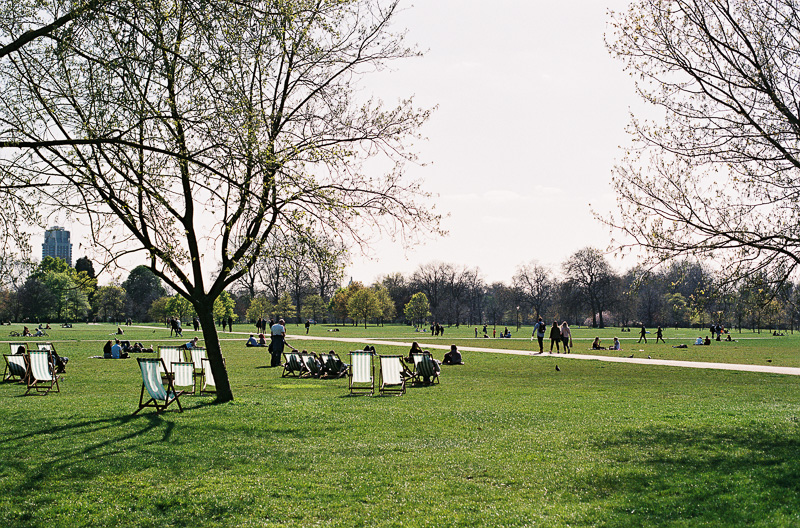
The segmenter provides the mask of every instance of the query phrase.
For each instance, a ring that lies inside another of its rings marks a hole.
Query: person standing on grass
[[[550,349],[550,353],[552,353],[553,346],[555,343],[557,353],[560,353],[559,345],[561,341],[561,332],[559,327],[557,321],[554,321],[550,330],[550,342],[551,340]]]
[[[271,327],[271,342],[270,346],[271,356],[271,366],[276,367],[280,366],[282,353],[284,349],[286,332],[284,319],[280,319],[276,324]]]
[[[640,337],[638,343],[642,343],[641,342],[643,338],[646,345],[647,342],[646,335],[646,329],[644,324],[642,323],[640,331]]]
[[[541,316],[539,316],[537,322],[534,326],[532,337],[535,336],[537,339],[539,347],[539,353],[543,355],[543,342],[546,330],[546,326]]]
[[[663,331],[661,327],[659,325],[657,329],[656,339],[656,343],[658,343],[659,339],[663,342],[661,343],[665,343],[665,342],[663,338]]]
[[[305,328],[307,336],[309,334],[310,326],[310,320],[307,319],[306,323],[305,321]]]
[[[564,321],[561,326],[561,334],[562,344],[566,353],[570,353],[570,350],[572,346],[571,341],[571,331],[566,321]]]

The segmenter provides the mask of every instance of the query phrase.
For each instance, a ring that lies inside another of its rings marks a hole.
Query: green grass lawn
[[[634,365],[473,352],[464,353],[465,366],[444,367],[439,386],[410,388],[403,397],[348,397],[347,380],[280,379],[280,369],[268,369],[265,349],[245,348],[243,335],[222,334],[235,402],[215,406],[211,396],[183,396],[185,412],[131,414],[137,407],[141,380],[135,360],[94,360],[113,327],[77,325],[72,329],[53,329],[50,338],[70,361],[59,394],[23,397],[24,387],[6,382],[0,388],[0,526],[584,526],[799,526],[800,518],[800,379],[789,376]],[[670,345],[690,341],[696,330],[666,330],[667,345],[634,345],[625,334],[623,349],[674,359],[738,362],[800,366],[800,335],[781,338],[744,332],[738,342],[678,351]],[[382,339],[532,350],[529,328],[519,331],[523,339],[474,339],[473,328],[449,329],[438,339],[406,327],[341,328],[314,326],[310,333],[319,337]],[[150,344],[176,343],[164,327],[127,329],[125,338]],[[609,340],[615,331],[576,329],[576,352],[584,353],[595,334]],[[338,342],[304,342],[288,338],[298,348],[345,351],[361,347]],[[404,348],[377,345],[378,353],[407,352]],[[305,333],[302,327],[289,326],[289,334]]]

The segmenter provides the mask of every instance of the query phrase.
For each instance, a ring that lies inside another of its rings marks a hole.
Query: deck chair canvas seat
[[[176,390],[180,388],[187,394],[195,394],[196,380],[194,364],[190,362],[179,362],[171,364],[171,370],[174,378],[173,385]]]
[[[208,393],[216,393],[216,385],[212,370],[211,371],[210,359],[206,358],[202,358],[203,371],[203,375],[199,393],[201,394]],[[225,364],[225,360],[223,357],[223,365]]]
[[[195,382],[195,387],[197,383],[197,378],[202,379],[203,371],[202,359],[207,358],[206,349],[202,347],[193,347],[193,348],[185,350],[185,361],[193,363],[193,367]]]
[[[400,394],[405,394],[406,389],[405,384],[405,379],[403,375],[405,369],[401,361],[402,356],[397,355],[387,356],[379,355],[380,371],[380,375],[379,394],[383,395],[387,393]]]
[[[32,390],[42,394],[48,394],[55,386],[55,392],[60,392],[58,381],[58,376],[56,373],[56,369],[53,363],[53,359],[49,351],[37,350],[29,352],[29,362],[30,368],[27,380],[27,386],[26,395]]]
[[[164,360],[158,365],[159,373],[162,377],[166,377],[168,373],[172,374],[171,365],[174,363],[178,363],[183,361],[182,354],[180,348],[172,346],[159,346],[159,358]]]
[[[415,355],[415,377],[417,381],[423,383],[427,379],[430,384],[439,383],[439,378],[434,360],[429,353],[418,354],[419,358]]]
[[[374,393],[373,354],[371,351],[350,351],[349,384],[350,394],[360,391],[368,391],[372,396]]]
[[[140,396],[139,408],[132,414],[136,414],[146,407],[151,407],[155,408],[157,413],[164,411],[167,407],[176,402],[180,413],[182,408],[179,398],[185,391],[175,391],[172,377],[168,377],[164,383],[159,372],[168,371],[161,358],[136,358],[140,367],[142,378],[142,386]],[[150,396],[150,400],[144,401],[145,391]]]
[[[5,364],[5,369],[3,377],[3,381],[12,381],[22,383],[26,383],[29,369],[28,359],[27,355],[19,354],[4,354]]]
[[[281,377],[294,376],[300,376],[304,370],[301,356],[299,352],[293,351],[284,352],[284,357],[285,359],[283,367],[284,367]]]
[[[303,372],[300,377],[319,377],[321,374],[321,368],[320,364],[317,359],[313,354],[309,353],[301,353]]]
[[[320,356],[325,358],[324,363],[326,371],[325,377],[334,378],[341,378],[348,374],[348,365],[342,362],[338,355],[332,352],[331,353],[322,355]]]

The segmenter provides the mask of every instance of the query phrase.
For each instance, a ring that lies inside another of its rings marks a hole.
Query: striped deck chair
[[[199,393],[201,394],[208,393],[216,393],[216,385],[212,370],[211,369],[210,360],[209,358],[202,359],[203,371],[203,377],[202,382]],[[225,360],[223,357],[223,365],[225,364]]]
[[[41,343],[37,343],[37,346],[38,350],[42,351],[46,351],[55,352],[55,347],[53,343],[48,342],[45,342]]]
[[[195,394],[196,380],[194,364],[190,362],[180,362],[171,364],[171,370],[174,378],[173,385],[175,389],[182,388],[184,393],[191,394]]]
[[[48,394],[55,386],[55,392],[61,392],[58,383],[58,378],[52,357],[49,351],[36,350],[29,352],[29,359],[30,369],[27,381],[27,388],[26,395],[32,390],[44,394]]]
[[[349,383],[350,395],[357,391],[369,391],[372,396],[374,393],[373,358],[373,353],[369,351],[351,351],[350,356]]]
[[[27,383],[27,378],[29,369],[28,358],[27,354],[4,354],[5,364],[6,364],[3,376],[3,381],[12,381],[22,383]]]
[[[301,355],[303,370],[301,377],[319,377],[321,374],[321,366],[319,361],[313,354],[309,353],[301,353]]]
[[[284,352],[284,356],[285,360],[283,365],[284,369],[280,377],[295,376],[300,376],[303,371],[303,364],[301,356],[299,352],[293,350]]]
[[[179,363],[183,360],[181,351],[179,347],[171,346],[158,346],[158,359],[163,359],[163,362],[158,365],[159,373],[162,377],[167,377],[167,373],[172,373],[171,366],[174,363]]]
[[[172,377],[167,377],[166,384],[161,380],[160,372],[168,370],[165,364],[163,366],[163,359],[159,358],[137,358],[140,367],[142,378],[142,387],[140,397],[139,408],[132,414],[136,414],[146,407],[151,407],[155,408],[157,413],[164,411],[172,402],[176,402],[180,413],[182,409],[179,398],[183,393],[183,391],[175,391]],[[144,398],[145,390],[150,397],[145,403]]]
[[[428,352],[424,352],[423,354],[414,356],[415,362],[415,377],[418,382],[421,382],[426,384],[439,383],[439,378],[435,362]]]
[[[194,376],[196,378],[202,378],[203,370],[202,359],[207,358],[206,349],[202,347],[196,347],[185,350],[185,358],[186,362],[190,362],[193,364]]]
[[[324,363],[326,372],[325,377],[332,378],[341,378],[348,374],[348,365],[342,362],[338,355],[333,352],[324,355],[326,359]]]
[[[379,355],[380,371],[380,375],[379,394],[383,395],[387,393],[404,394],[406,389],[405,384],[405,380],[403,373],[405,370],[401,360],[402,356],[397,355],[387,356]]]

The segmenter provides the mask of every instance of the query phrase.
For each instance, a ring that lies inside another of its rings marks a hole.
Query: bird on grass
[[[633,358],[634,356],[632,353],[629,357],[628,355],[628,358]]]
[[[557,364],[555,367],[555,370],[558,372],[560,372],[561,369],[560,369]]]

